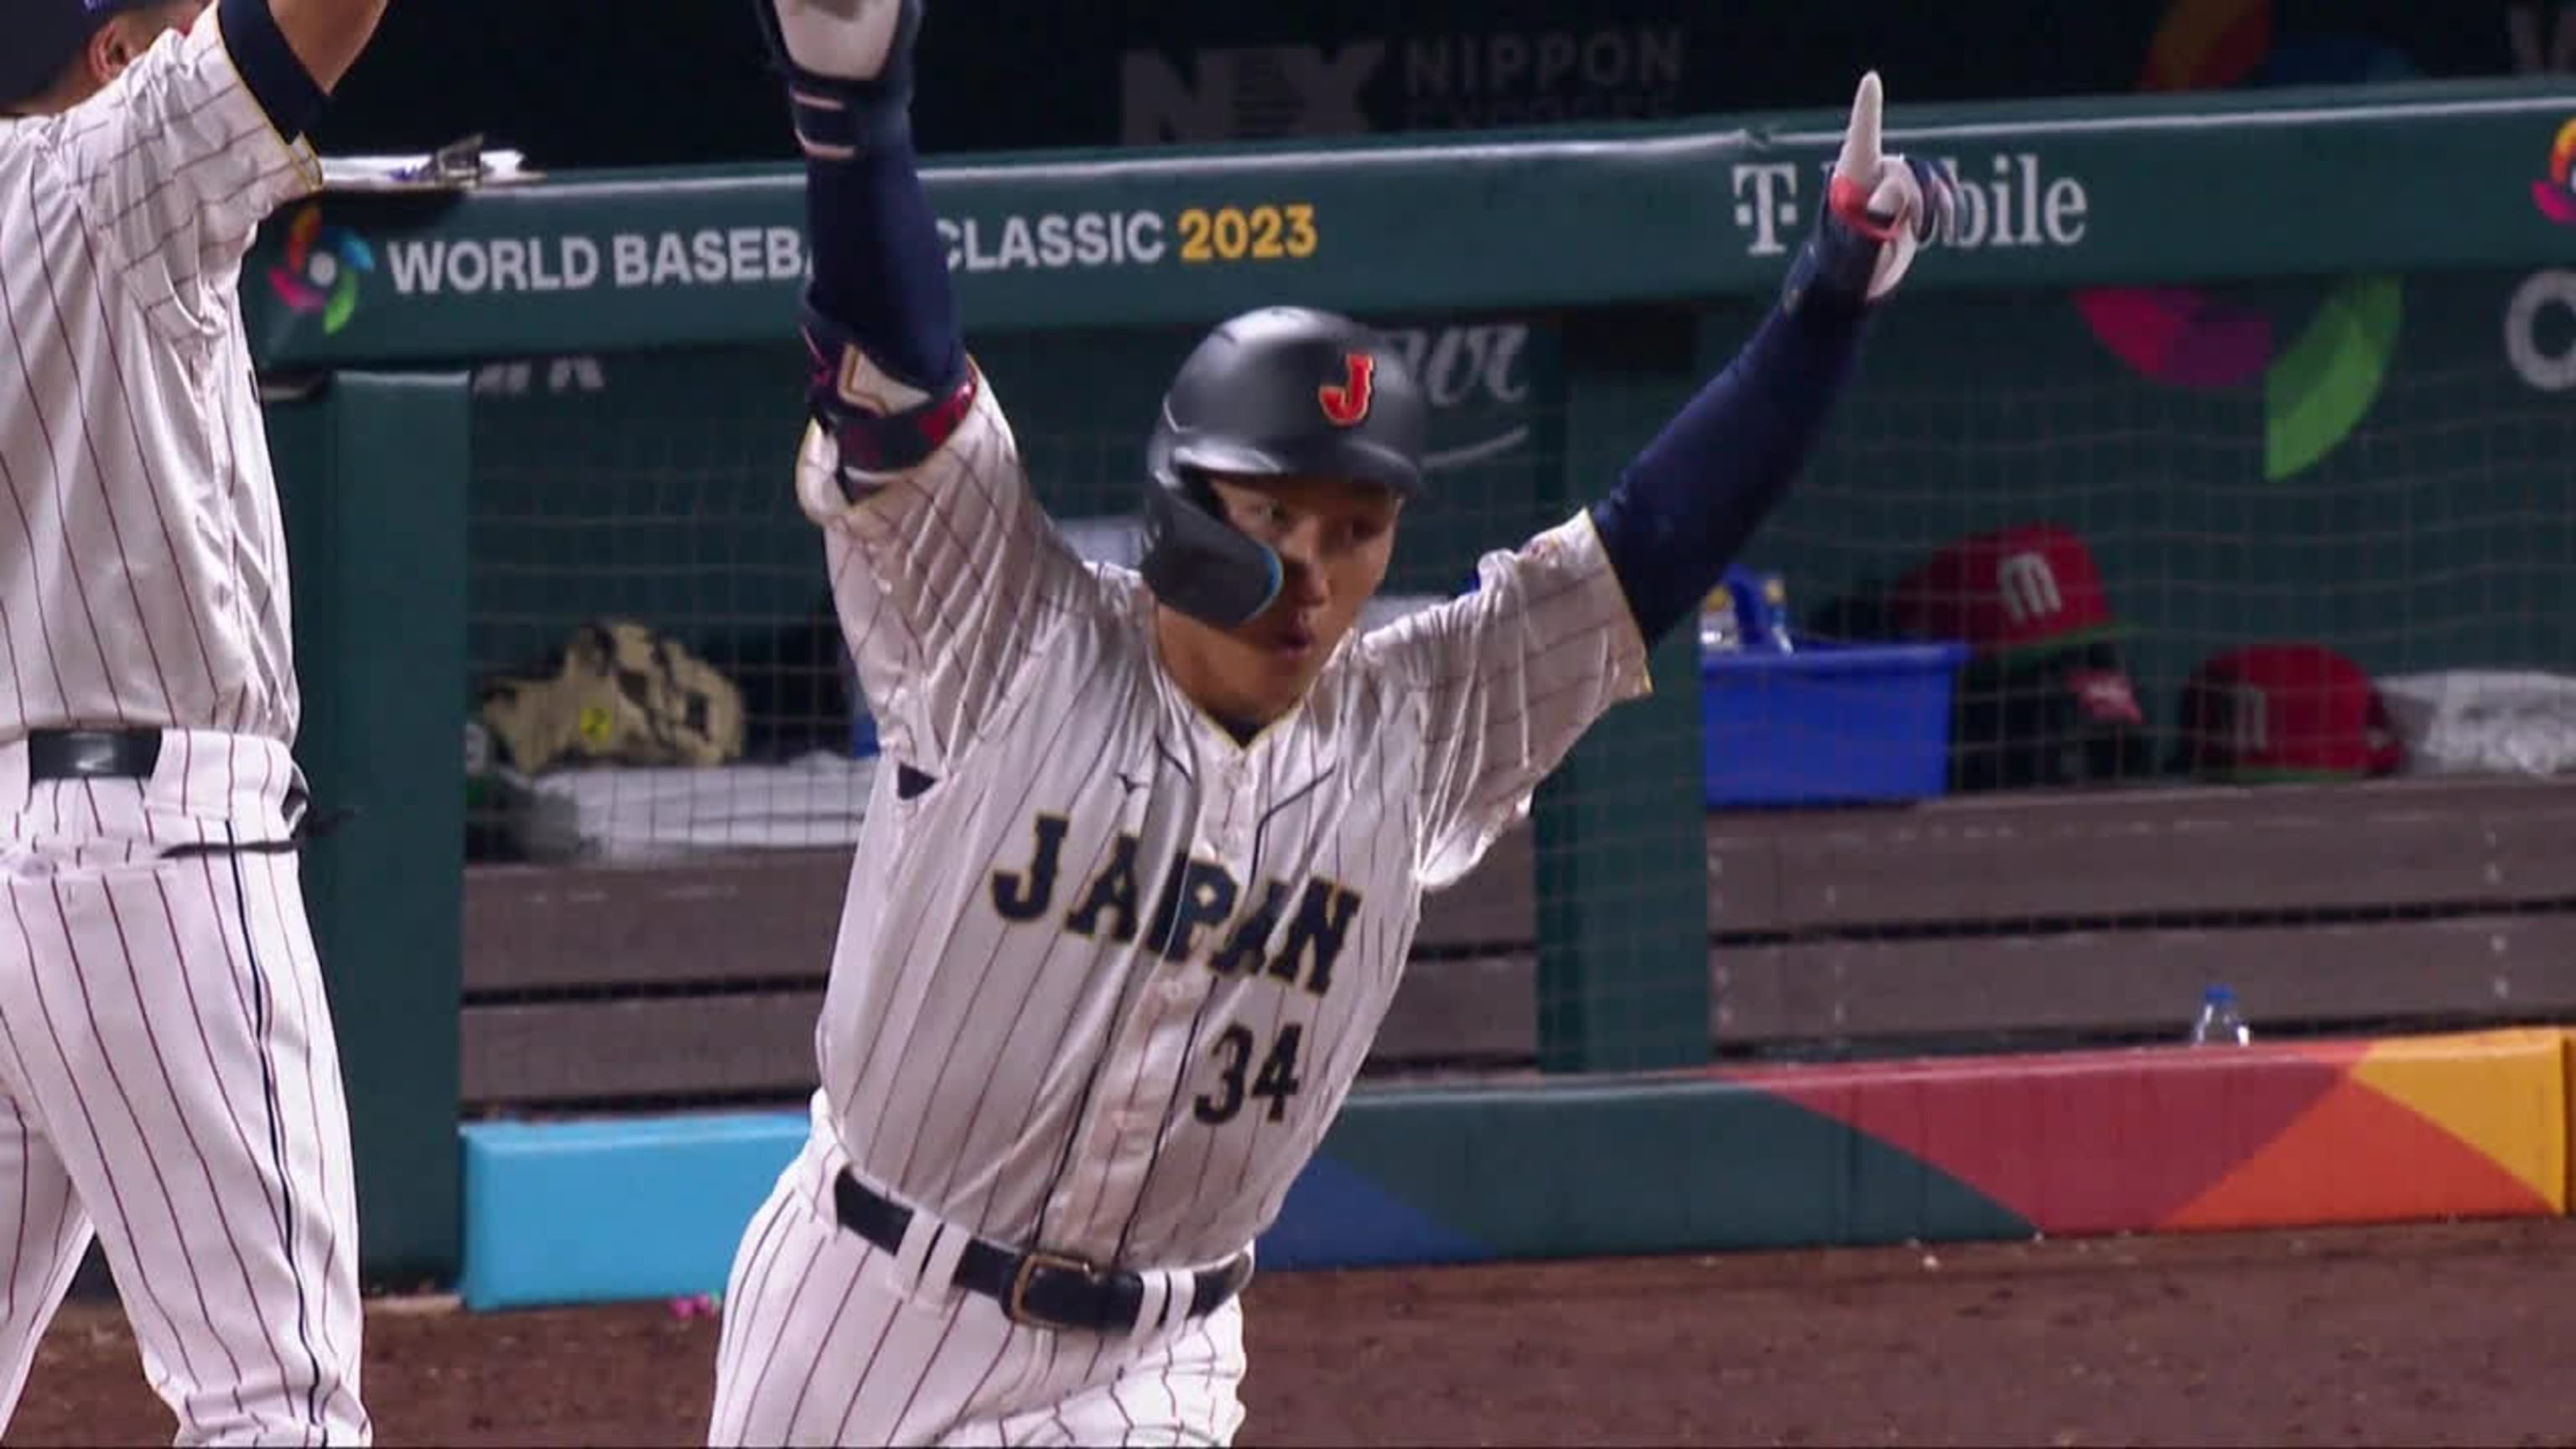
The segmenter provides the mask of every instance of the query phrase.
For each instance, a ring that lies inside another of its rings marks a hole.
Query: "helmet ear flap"
[[[1138,571],[1160,602],[1220,630],[1239,627],[1260,614],[1278,594],[1283,580],[1283,566],[1274,552],[1225,522],[1213,488],[1193,471],[1177,469],[1158,474],[1148,487],[1144,510],[1144,545]]]

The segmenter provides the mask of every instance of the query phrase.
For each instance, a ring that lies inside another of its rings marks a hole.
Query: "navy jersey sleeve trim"
[[[266,0],[221,0],[219,19],[224,46],[251,95],[278,133],[291,141],[302,138],[319,118],[327,97],[291,49]]]

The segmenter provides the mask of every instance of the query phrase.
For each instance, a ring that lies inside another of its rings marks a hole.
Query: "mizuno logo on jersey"
[[[1121,833],[1113,841],[1106,861],[1071,899],[1060,924],[1069,933],[1126,945],[1140,940],[1170,962],[1199,958],[1220,975],[1249,975],[1257,971],[1321,997],[1329,990],[1333,970],[1362,902],[1360,894],[1321,876],[1310,877],[1299,892],[1286,881],[1271,879],[1253,899],[1222,863],[1180,855],[1171,860],[1154,886],[1152,911],[1144,911],[1145,883],[1139,869],[1137,836]],[[1026,869],[993,871],[989,896],[998,914],[1013,922],[1036,922],[1054,911],[1069,820],[1058,815],[1040,815],[1034,823],[1034,848]],[[1269,944],[1285,921],[1285,935],[1274,953]]]

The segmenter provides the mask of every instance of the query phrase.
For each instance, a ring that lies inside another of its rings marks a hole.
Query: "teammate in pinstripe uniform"
[[[146,1378],[177,1416],[180,1443],[365,1443],[372,1431],[361,1397],[354,1188],[338,1060],[293,855],[305,806],[291,747],[298,717],[280,513],[236,296],[242,259],[266,213],[319,181],[301,133],[372,34],[384,0],[8,0],[0,6],[0,607],[0,1300],[1,1420],[16,1406],[38,1342],[96,1230],[139,1343]]]
[[[1365,326],[1311,309],[1267,308],[1223,323],[1181,364],[1146,452],[1146,551],[1137,571],[1077,561],[1035,502],[997,399],[957,337],[943,250],[917,178],[907,119],[920,0],[753,0],[788,83],[817,261],[801,319],[813,361],[796,496],[821,531],[842,624],[880,727],[884,761],[855,860],[821,1021],[810,1139],[746,1229],[730,1276],[710,1436],[715,1443],[1230,1442],[1245,1368],[1238,1298],[1263,1231],[1343,1099],[1394,991],[1423,895],[1467,873],[1596,716],[1647,687],[1647,643],[1690,613],[1797,470],[1855,353],[1865,320],[1949,203],[1945,176],[1879,152],[1877,78],[1863,80],[1826,214],[1794,264],[1782,301],[1735,361],[1647,446],[1601,502],[1482,564],[1475,591],[1364,635],[1353,624],[1383,579],[1406,500],[1420,495],[1425,399],[1397,353]]]

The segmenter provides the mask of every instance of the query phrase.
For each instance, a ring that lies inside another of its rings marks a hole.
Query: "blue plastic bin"
[[[1701,662],[1706,800],[1709,807],[1794,805],[1919,799],[1945,794],[1956,672],[1971,651],[1950,642],[1844,645],[1801,641],[1798,653],[1715,654]]]

